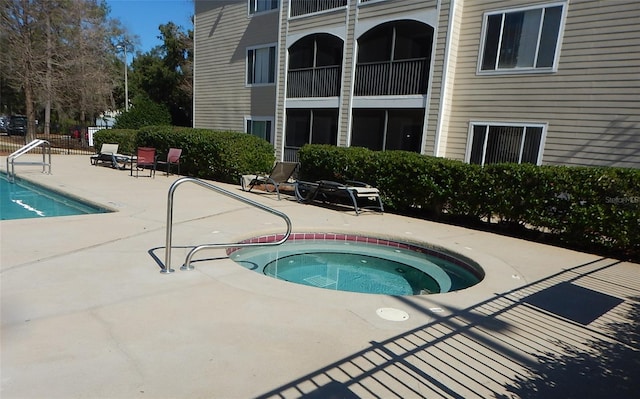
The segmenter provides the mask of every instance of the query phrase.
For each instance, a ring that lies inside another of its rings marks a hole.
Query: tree
[[[92,0],[0,0],[1,12],[2,39],[6,44],[0,62],[3,71],[11,71],[5,75],[7,83],[16,90],[24,93],[26,114],[28,118],[28,140],[35,138],[35,123],[38,104],[45,114],[45,133],[48,133],[52,109],[72,115],[77,115],[83,124],[98,113],[109,107],[115,70],[111,67],[116,56],[111,37],[124,34],[119,22],[107,18],[109,10],[104,1]]]
[[[138,54],[132,64],[131,81],[135,91],[146,94],[153,101],[165,105],[171,114],[173,124],[179,126],[192,126],[192,101],[193,91],[192,86],[193,38],[193,30],[183,32],[180,27],[171,22],[159,26],[160,36],[163,40],[163,45],[156,47],[144,54]]]
[[[116,117],[114,128],[119,129],[138,129],[145,126],[156,125],[171,125],[171,116],[166,107],[162,104],[156,103],[144,96],[138,96],[133,101],[133,106],[127,111],[122,113]]]
[[[0,23],[3,27],[6,39],[6,55],[3,55],[0,67],[9,71],[7,82],[10,86],[23,91],[25,99],[25,111],[28,121],[26,140],[29,141],[35,138],[35,110],[36,90],[37,82],[42,81],[42,74],[46,69],[46,52],[44,46],[44,39],[41,21],[42,11],[42,3],[28,0],[1,0],[1,13]]]

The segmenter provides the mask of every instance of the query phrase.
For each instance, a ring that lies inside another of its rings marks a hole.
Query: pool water
[[[483,278],[483,272],[477,267],[468,266],[448,255],[438,254],[432,250],[423,250],[413,246],[385,241],[384,245],[345,240],[304,239],[305,240],[290,240],[277,247],[249,247],[232,250],[230,254],[231,259],[247,268],[270,277],[299,284],[321,288],[344,291],[390,295],[420,295],[450,292],[466,288],[476,284]]]
[[[95,206],[82,201],[25,181],[17,178],[14,184],[8,181],[5,174],[0,174],[0,220],[7,220],[33,218],[53,217],[111,212],[109,210]]]

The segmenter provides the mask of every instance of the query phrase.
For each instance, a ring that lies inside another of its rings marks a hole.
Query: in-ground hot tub
[[[226,251],[230,259],[251,270],[271,277],[299,284],[328,289],[365,293],[391,295],[418,295],[453,292],[475,285],[483,279],[485,274],[481,267],[474,262],[462,256],[443,249],[366,236],[334,233],[292,233],[288,241],[278,246],[231,248]],[[272,242],[281,239],[282,235],[268,235],[249,239],[242,242]]]

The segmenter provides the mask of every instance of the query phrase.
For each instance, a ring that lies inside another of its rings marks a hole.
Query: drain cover
[[[408,320],[409,316],[407,312],[398,309],[390,308],[379,308],[376,312],[378,316],[385,320],[394,321],[403,321]]]

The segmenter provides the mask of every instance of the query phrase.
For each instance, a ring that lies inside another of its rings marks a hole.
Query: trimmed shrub
[[[154,102],[145,98],[138,98],[135,99],[132,107],[127,111],[122,113],[115,118],[114,128],[119,129],[138,129],[145,126],[154,125],[171,125],[171,115],[166,106]]]
[[[640,170],[621,168],[546,166],[526,164],[493,164],[482,167],[453,160],[426,156],[411,152],[397,151],[376,152],[361,148],[348,148],[323,145],[305,145],[299,153],[301,163],[300,176],[301,180],[360,180],[379,187],[386,210],[439,220],[456,221],[468,225],[500,226],[501,230],[516,233],[537,232],[569,246],[584,250],[605,251],[612,256],[640,258]]]
[[[275,161],[274,150],[272,145],[266,141],[250,134],[235,132],[221,132],[204,129],[198,129],[170,126],[147,126],[140,129],[136,137],[136,146],[147,146],[156,148],[159,159],[165,159],[170,147],[183,149],[181,160],[181,174],[228,183],[238,183],[240,175],[246,174],[270,172]]]

